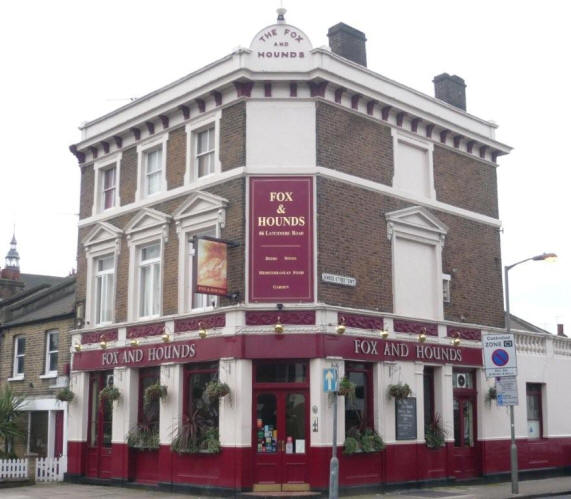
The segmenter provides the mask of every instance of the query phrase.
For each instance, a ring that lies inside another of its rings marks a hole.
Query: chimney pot
[[[329,46],[334,53],[359,64],[366,67],[367,66],[366,55],[366,37],[364,33],[344,23],[339,23],[329,28],[327,35],[329,39]]]
[[[564,332],[564,324],[557,324],[557,336],[567,337],[567,336]]]
[[[435,97],[456,107],[466,111],[466,85],[463,79],[456,75],[450,75],[447,73],[443,73],[434,77],[433,81],[435,89]]]

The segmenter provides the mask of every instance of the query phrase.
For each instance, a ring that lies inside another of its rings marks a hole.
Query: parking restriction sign
[[[494,377],[517,376],[517,361],[515,343],[513,334],[488,334],[483,336],[483,361],[487,378]]]

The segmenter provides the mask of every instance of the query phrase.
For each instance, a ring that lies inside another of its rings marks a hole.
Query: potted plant
[[[347,377],[343,377],[339,383],[338,392],[337,390],[338,395],[347,397],[351,399],[355,397],[355,388],[356,388],[355,384],[350,381]]]
[[[431,449],[437,449],[445,445],[445,440],[446,432],[442,425],[440,415],[436,413],[429,424],[425,425],[425,438],[426,446]]]
[[[361,431],[356,427],[351,429],[347,432],[347,436],[344,443],[343,450],[343,455],[349,455],[361,453],[372,453],[381,451],[386,447],[382,438],[373,428],[365,428]]]
[[[388,390],[389,395],[395,399],[400,400],[409,397],[412,392],[411,387],[407,384],[403,384],[399,382],[398,384],[393,384],[389,385]]]
[[[68,388],[70,387],[65,387],[56,393],[56,399],[63,402],[71,402],[74,398],[74,393]]]
[[[142,450],[155,450],[159,448],[159,433],[157,428],[154,428],[150,425],[139,424],[132,428],[127,435],[127,443],[129,447]]]
[[[160,399],[166,398],[167,394],[167,387],[156,383],[149,386],[145,389],[144,396],[144,406],[149,406]]]
[[[108,385],[107,384],[99,393],[99,397],[100,401],[115,401],[119,399],[120,395],[118,388]]]
[[[207,403],[211,403],[229,394],[230,390],[228,384],[222,382],[222,383],[218,380],[212,380],[207,383],[202,396],[204,401]]]

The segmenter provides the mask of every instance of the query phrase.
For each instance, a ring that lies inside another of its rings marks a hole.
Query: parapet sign
[[[310,52],[312,48],[311,42],[305,33],[293,26],[283,23],[278,23],[267,27],[262,30],[255,36],[250,45],[252,63],[263,70],[280,70],[284,71],[305,69],[310,63]]]

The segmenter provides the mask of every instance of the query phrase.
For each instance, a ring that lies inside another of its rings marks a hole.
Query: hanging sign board
[[[503,377],[496,378],[497,402],[497,406],[515,406],[519,405],[518,397],[517,382],[517,376],[507,376]]]
[[[485,334],[482,339],[483,347],[482,354],[486,377],[490,378],[493,377],[517,376],[517,362],[515,342],[513,334]]]
[[[227,255],[228,243],[217,239],[205,236],[194,237],[194,245],[195,255],[194,260],[195,292],[213,295],[220,295],[224,296],[228,294],[227,275]]]
[[[396,399],[395,402],[396,439],[397,440],[417,440],[417,421],[416,398],[412,397],[401,399]]]

